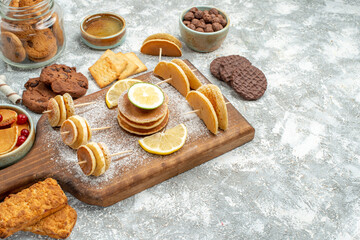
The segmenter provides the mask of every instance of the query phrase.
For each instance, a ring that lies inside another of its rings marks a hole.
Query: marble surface
[[[253,141],[180,175],[107,208],[87,205],[68,194],[69,202],[78,212],[78,221],[69,239],[360,239],[360,83],[360,2],[356,0],[307,1],[303,0],[284,1],[238,0],[215,1],[209,0],[209,4],[222,8],[231,17],[231,28],[228,36],[220,49],[208,54],[196,53],[183,46],[184,58],[188,59],[213,83],[220,87],[223,93],[257,130]],[[97,11],[113,11],[123,16],[128,23],[128,34],[126,42],[114,51],[133,51],[138,54],[141,43],[148,35],[158,32],[167,32],[179,37],[178,17],[183,9],[200,3],[193,1],[145,1],[57,0],[64,10],[67,39],[67,48],[57,62],[75,66],[90,79],[88,94],[99,90],[86,69],[100,56],[101,52],[89,49],[79,41],[79,20],[89,13]],[[209,71],[209,63],[217,56],[239,54],[246,57],[264,72],[268,80],[268,89],[260,100],[252,102],[242,100],[230,87],[214,78]],[[38,76],[41,70],[19,70],[0,62],[0,72],[7,76],[9,84],[20,93],[28,78]],[[47,239],[30,233],[19,232],[8,239]],[[149,69],[154,69],[158,58],[139,54]],[[5,97],[0,94],[0,103],[9,103]],[[40,117],[33,114],[36,120]]]

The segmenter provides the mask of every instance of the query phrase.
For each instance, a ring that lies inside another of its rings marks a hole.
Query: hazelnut
[[[214,23],[213,22],[212,27],[214,31],[218,31],[224,28],[223,27],[220,23]]]
[[[212,19],[216,17],[216,15],[214,14],[210,14],[210,15]]]
[[[195,7],[192,8],[188,11],[194,13],[198,11],[199,10]]]
[[[184,20],[189,21],[190,21],[194,18],[194,14],[191,12],[189,12],[184,15]]]
[[[206,24],[206,28],[203,30],[206,32],[213,32],[213,29],[211,24]]]
[[[212,19],[212,23],[220,23],[220,19],[217,17],[215,17]]]
[[[214,8],[210,9],[209,12],[211,14],[215,14],[215,15],[219,14],[218,10]]]
[[[204,10],[203,13],[204,14],[209,14],[209,11],[208,10]]]
[[[199,26],[200,22],[198,19],[194,18],[191,22],[191,24],[195,25],[197,28]]]
[[[195,29],[195,31],[202,32],[204,32],[204,29],[199,27]]]
[[[184,25],[187,26],[192,22],[189,21],[183,21]]]
[[[195,30],[196,29],[195,25],[190,23],[188,26],[190,29]]]
[[[211,17],[212,16],[208,14],[204,14],[203,17],[203,18],[206,23],[210,23],[212,19]]]
[[[203,12],[202,11],[198,11],[194,13],[194,17],[198,19],[201,19],[203,16]]]
[[[224,28],[226,26],[227,22],[225,19],[220,19],[220,23]]]
[[[202,18],[199,22],[199,23],[198,27],[205,28],[206,26],[206,24],[204,20]]]

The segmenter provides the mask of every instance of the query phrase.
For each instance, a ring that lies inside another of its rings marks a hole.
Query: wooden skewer
[[[95,131],[107,129],[111,128],[111,126],[107,126],[105,127],[95,128],[91,128],[91,131]],[[69,131],[63,131],[65,132],[61,132],[61,134],[67,134],[71,132]]]
[[[195,110],[184,113],[184,115],[198,112],[200,111],[200,109],[196,109],[198,110]]]
[[[162,48],[160,48],[159,53],[159,63],[161,60],[162,52]]]
[[[75,108],[78,107],[89,105],[93,104],[96,102],[94,101],[92,102],[83,103],[75,105],[74,106]]]
[[[119,155],[132,152],[132,150],[127,150],[125,151],[124,151],[116,153],[109,155],[109,157],[113,157]],[[79,165],[86,163],[88,161],[83,160],[85,161],[78,162],[78,166]],[[115,160],[114,162],[121,160],[122,159],[117,159],[119,160]]]
[[[110,155],[110,157],[113,157],[118,155],[122,155],[123,154],[132,152],[134,150],[127,150],[125,151],[124,151],[116,153]]]
[[[85,103],[74,105],[75,108],[78,107],[89,105],[96,103],[94,102],[89,102]],[[47,111],[42,112],[43,114],[52,112],[52,110],[45,110]]]
[[[169,79],[166,79],[158,83],[155,84],[158,85],[159,85],[163,83],[169,82],[173,79],[171,78],[167,78]]]

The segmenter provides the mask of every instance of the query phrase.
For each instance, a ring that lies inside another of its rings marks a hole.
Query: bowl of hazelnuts
[[[228,33],[230,24],[230,20],[228,16],[222,11],[216,8],[209,6],[200,6],[196,7],[193,7],[182,12],[179,23],[180,27],[180,32],[183,40],[189,48],[195,51],[202,52],[211,52],[219,48],[226,37]]]

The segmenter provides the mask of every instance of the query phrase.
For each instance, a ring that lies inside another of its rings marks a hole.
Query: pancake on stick
[[[183,60],[179,59],[174,59],[170,62],[172,62],[176,64],[183,70],[186,75],[191,89],[197,90],[202,84],[195,74],[194,73],[194,72]]]
[[[225,130],[228,128],[228,114],[226,104],[223,96],[220,89],[215,85],[211,84],[205,84],[207,85],[203,85],[196,90],[201,93],[208,98],[208,99],[211,103],[215,111],[216,115],[218,119],[219,127],[220,129]]]
[[[58,127],[62,125],[65,120],[74,115],[75,111],[75,107],[79,107],[87,105],[93,104],[94,102],[85,103],[74,105],[73,99],[70,94],[66,93],[63,96],[59,95],[55,96],[55,97],[50,99],[48,102],[47,110],[42,113],[47,113],[49,123],[53,127]]]
[[[100,143],[91,142],[81,146],[77,151],[78,164],[85,175],[88,176],[92,175],[97,177],[105,173],[105,171],[109,169],[112,157],[115,156],[120,155],[131,152],[133,150],[124,151],[113,154],[111,156],[105,143]]]
[[[74,115],[69,118],[63,122],[60,129],[61,135],[61,137],[64,143],[74,149],[77,149],[81,146],[87,144],[90,140],[92,135],[92,131],[96,131],[100,130],[109,129],[110,127],[91,128],[86,119],[77,115]]]
[[[200,86],[196,91],[190,91],[186,98],[191,107],[196,110],[184,114],[192,113],[196,113],[204,122],[207,127],[212,133],[217,134],[217,129],[218,127],[223,130],[227,130],[228,126],[228,114],[226,104],[221,92],[219,88],[216,85],[210,84]]]
[[[186,97],[186,99],[192,108],[200,111],[196,111],[196,113],[199,117],[199,118],[203,120],[208,129],[214,134],[218,134],[218,120],[214,109],[211,103],[204,94],[201,93],[197,91],[190,91]]]
[[[160,61],[157,65],[153,71],[155,75],[159,76],[165,80],[158,84],[160,84],[164,82],[167,82],[175,88],[185,97],[187,97],[186,96],[190,90],[190,85],[187,77],[184,71],[176,63],[170,62]]]
[[[182,47],[181,43],[178,39],[171,35],[166,33],[158,33],[152,35],[147,38],[146,38],[141,47],[140,52],[144,54],[156,56],[160,55],[160,51],[164,56],[169,56],[178,57],[182,56],[181,47]]]

